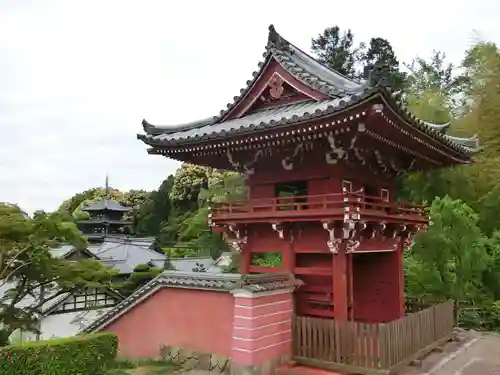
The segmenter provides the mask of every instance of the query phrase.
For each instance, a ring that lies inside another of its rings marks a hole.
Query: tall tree
[[[400,64],[389,41],[383,38],[375,37],[370,40],[367,50],[362,52],[360,60],[366,66],[371,66],[379,68],[384,68],[387,73],[387,79],[389,86],[395,90],[402,90],[405,86],[406,74],[400,71]],[[363,70],[363,78],[368,79],[368,70]]]
[[[465,119],[458,125],[459,129],[469,133],[473,132],[478,134],[484,147],[488,158],[500,156],[500,128],[499,124],[500,118],[500,51],[495,44],[481,41],[472,47],[467,53],[463,63],[468,81],[467,99],[467,108],[469,112]]]
[[[355,64],[359,59],[358,55],[361,48],[354,45],[353,32],[349,29],[343,33],[338,26],[326,28],[323,33],[312,39],[312,51],[317,57],[319,61],[334,70],[335,70],[349,78],[356,78],[357,76]]]
[[[134,232],[139,236],[156,236],[160,235],[162,227],[165,226],[169,219],[171,212],[172,205],[170,195],[174,180],[174,176],[170,175],[161,184],[157,191],[151,192],[147,200],[140,205],[138,209],[134,214],[133,221]]]

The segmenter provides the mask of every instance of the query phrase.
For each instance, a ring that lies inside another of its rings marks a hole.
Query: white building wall
[[[62,313],[49,315],[43,318],[40,323],[40,339],[42,340],[54,338],[61,338],[73,336],[81,332],[83,328],[84,328],[100,316],[106,312],[109,308],[85,311]]]

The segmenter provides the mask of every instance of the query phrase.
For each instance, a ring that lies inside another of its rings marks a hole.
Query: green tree
[[[133,292],[147,283],[157,276],[160,275],[163,270],[157,267],[153,267],[147,264],[143,264],[135,267],[133,271],[124,282],[120,285],[118,289],[122,294],[127,296],[133,293]]]
[[[487,250],[488,244],[487,238],[483,235],[478,225],[478,215],[468,206],[460,200],[453,200],[447,196],[443,198],[436,198],[430,208],[431,224],[428,230],[417,235],[414,244],[411,249],[411,257],[407,257],[406,264],[407,292],[414,296],[452,299],[458,302],[466,302],[480,299],[482,294],[483,273],[487,270],[491,260]]]
[[[16,329],[32,329],[37,314],[41,312],[42,306],[56,297],[60,293],[69,291],[79,287],[98,287],[107,285],[110,278],[114,273],[103,266],[96,260],[84,260],[76,262],[68,262],[61,259],[52,257],[51,250],[64,243],[68,243],[78,248],[86,246],[85,239],[81,237],[74,223],[63,220],[60,214],[47,214],[39,211],[33,218],[25,217],[17,206],[0,205],[0,288],[1,292],[0,299],[0,335],[4,340]],[[29,300],[33,301],[27,306],[20,307],[20,302]]]
[[[352,31],[349,29],[343,33],[338,26],[326,28],[323,33],[312,39],[311,50],[317,57],[318,61],[329,67],[350,78],[356,78],[357,76],[355,65],[359,58],[360,47],[356,47],[354,44],[354,37]]]
[[[360,62],[367,66],[371,66],[380,68],[384,68],[387,75],[387,79],[389,86],[395,90],[400,90],[405,88],[406,74],[400,71],[400,64],[389,41],[383,38],[375,37],[370,40],[367,50],[362,52],[360,58]],[[365,70],[363,72],[363,78],[368,79],[369,71]]]
[[[171,212],[172,206],[170,195],[174,180],[174,176],[170,175],[163,181],[158,190],[150,193],[148,198],[142,203],[134,214],[133,221],[134,233],[139,236],[159,236],[163,227],[168,223]]]
[[[429,60],[419,57],[415,58],[412,63],[406,65],[410,72],[407,79],[408,92],[420,101],[430,100],[433,106],[442,106],[447,109],[449,114],[457,114],[462,107],[465,99],[463,94],[468,84],[468,78],[463,74],[459,74],[457,68],[453,64],[446,61],[446,56],[443,52],[437,51],[433,51]],[[421,118],[427,121],[434,121],[431,119]],[[444,121],[446,122],[450,119],[449,117]]]

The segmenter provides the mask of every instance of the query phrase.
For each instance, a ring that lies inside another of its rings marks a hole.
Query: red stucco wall
[[[165,288],[158,291],[127,312],[109,325],[102,331],[117,333],[119,340],[119,356],[125,358],[153,358],[157,357],[162,346],[166,345],[196,350],[203,353],[229,356],[231,352],[234,301],[231,293],[187,289]]]

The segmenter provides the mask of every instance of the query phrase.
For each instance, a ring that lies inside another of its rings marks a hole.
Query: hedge
[[[21,344],[12,345],[0,348],[0,375],[105,375],[106,368],[112,363],[116,356],[118,343],[117,337],[113,334],[107,333],[78,336],[69,338],[42,341],[34,341]]]

